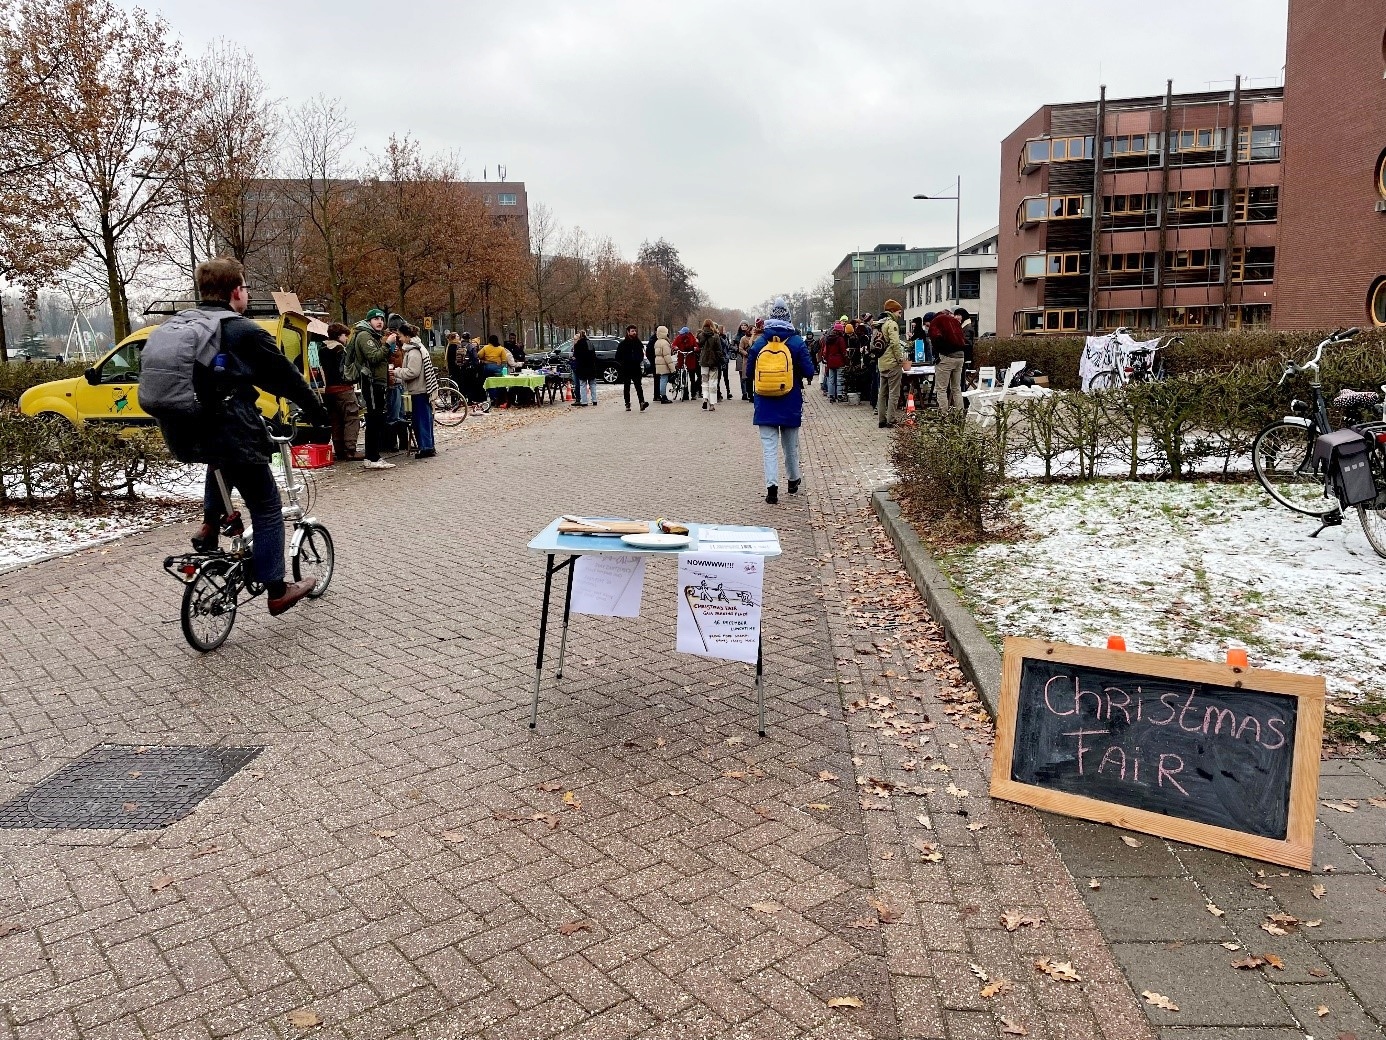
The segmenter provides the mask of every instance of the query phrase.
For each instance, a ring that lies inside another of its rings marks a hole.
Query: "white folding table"
[[[529,728],[536,729],[553,576],[567,567],[563,624],[556,678],[562,678],[568,632],[575,561],[582,555],[604,553],[676,558],[682,552],[726,552],[726,542],[710,541],[700,546],[698,533],[705,527],[714,527],[723,532],[746,532],[748,542],[765,541],[767,536],[774,536],[773,547],[748,551],[767,559],[781,555],[777,530],[768,527],[687,523],[690,541],[687,546],[672,548],[642,548],[625,543],[617,536],[560,533],[558,528],[565,518],[559,516],[531,540],[527,547],[531,552],[546,556],[546,571],[537,649]],[[757,651],[756,678],[759,736],[766,736],[763,684],[763,640]],[[555,558],[561,555],[567,556],[561,563],[555,563]],[[620,518],[602,517],[603,521],[615,521]],[[652,534],[657,530],[652,521],[650,527]]]

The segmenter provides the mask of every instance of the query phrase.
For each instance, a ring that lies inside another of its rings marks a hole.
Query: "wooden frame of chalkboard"
[[[1311,868],[1325,694],[1324,678],[1011,637],[1006,639],[990,796],[1290,867]]]

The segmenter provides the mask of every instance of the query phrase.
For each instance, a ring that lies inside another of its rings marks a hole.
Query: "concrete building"
[[[994,228],[963,242],[955,265],[955,249],[948,249],[931,265],[905,279],[903,302],[907,327],[910,320],[931,311],[964,307],[977,317],[978,334],[996,333],[996,318],[999,227]],[[954,287],[955,272],[960,285],[958,292]]]
[[[1386,9],[1381,0],[1290,0],[1288,22],[1284,133],[1284,199],[1280,222],[1280,269],[1277,273],[1274,324],[1281,329],[1329,329],[1341,326],[1386,326],[1386,37]]]
[[[848,253],[833,271],[834,317],[842,314],[879,313],[887,299],[900,297],[906,279],[936,261],[947,247],[908,248],[903,244],[878,244],[875,249]]]
[[[1231,328],[1270,324],[1275,296],[1281,179],[1282,89],[1240,87],[1231,90],[1043,106],[1002,143],[997,310],[998,334],[1076,334],[1117,327],[1174,329]]]

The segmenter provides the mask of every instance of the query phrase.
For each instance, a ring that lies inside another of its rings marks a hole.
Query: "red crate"
[[[295,466],[304,469],[314,469],[327,467],[332,465],[334,460],[332,445],[328,444],[305,444],[297,445],[292,448],[292,461]]]

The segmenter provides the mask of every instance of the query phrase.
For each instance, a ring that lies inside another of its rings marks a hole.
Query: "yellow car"
[[[134,332],[87,370],[83,377],[56,380],[29,387],[18,400],[22,414],[64,421],[74,426],[92,423],[108,424],[122,429],[154,425],[155,421],[140,409],[137,393],[143,345],[155,326],[151,325]],[[280,351],[294,363],[313,387],[322,388],[322,377],[316,365],[316,349],[309,344],[309,319],[296,311],[280,312],[273,317],[253,315],[248,311],[246,316],[251,316],[274,337]],[[271,416],[281,409],[279,399],[262,391],[257,404],[263,414]],[[163,312],[156,307],[145,313],[173,313],[172,307]]]

